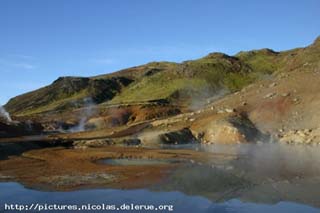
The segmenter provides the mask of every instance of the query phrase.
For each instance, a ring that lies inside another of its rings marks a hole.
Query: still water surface
[[[0,182],[0,212],[4,212],[4,204],[30,204],[34,203],[47,204],[75,204],[79,205],[88,204],[106,204],[120,206],[124,204],[145,205],[172,205],[173,212],[186,213],[191,212],[202,213],[206,212],[225,213],[266,212],[281,213],[285,212],[306,213],[320,212],[320,194],[319,190],[320,184],[320,147],[302,147],[269,145],[261,146],[205,146],[177,147],[175,148],[193,149],[206,152],[237,154],[240,158],[222,165],[215,165],[214,161],[204,165],[177,160],[145,159],[107,159],[102,163],[121,165],[147,165],[173,163],[180,163],[185,164],[171,174],[169,178],[159,185],[148,188],[132,190],[108,189],[89,189],[66,192],[44,191],[38,188],[29,189],[15,182]]]
[[[68,192],[47,192],[28,189],[17,183],[11,182],[0,183],[0,197],[1,205],[0,209],[3,213],[4,203],[25,204],[37,203],[46,204],[78,204],[80,205],[89,203],[90,204],[112,204],[120,206],[124,203],[129,204],[151,204],[156,206],[164,204],[169,205],[173,205],[173,212],[177,212],[181,213],[192,212],[202,213],[206,212],[225,213],[231,212],[233,213],[237,212],[241,213],[252,212],[263,212],[267,213],[271,212],[276,213],[290,212],[303,213],[315,213],[320,211],[319,209],[305,205],[289,202],[281,202],[274,204],[260,204],[245,202],[235,199],[220,203],[216,203],[200,196],[189,196],[177,191],[165,192],[154,192],[146,189],[132,190],[120,190],[102,189],[84,190]]]

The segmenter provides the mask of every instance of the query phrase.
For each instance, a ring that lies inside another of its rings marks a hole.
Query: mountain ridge
[[[207,98],[216,94],[221,90],[232,92],[238,91],[244,87],[260,79],[282,72],[286,72],[301,68],[310,69],[317,67],[318,59],[320,56],[320,36],[312,44],[306,47],[283,51],[278,52],[267,48],[257,50],[245,51],[241,51],[233,56],[218,52],[210,53],[203,57],[198,59],[184,61],[180,63],[170,62],[151,62],[143,65],[131,67],[107,74],[89,77],[61,77],[57,79],[51,84],[45,87],[15,97],[9,100],[5,107],[9,112],[17,116],[22,115],[29,115],[70,108],[77,108],[83,106],[82,101],[87,98],[92,98],[96,104],[105,103],[115,104],[124,103],[129,103],[135,101],[150,101],[160,99],[166,99],[174,103],[189,103],[193,96],[203,96],[203,98]]]

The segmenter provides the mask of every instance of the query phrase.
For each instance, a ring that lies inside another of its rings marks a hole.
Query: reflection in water
[[[130,205],[131,203],[136,204],[151,204],[156,206],[165,204],[168,205],[173,205],[173,212],[179,212],[183,213],[188,212],[195,212],[199,213],[206,212],[225,213],[230,212],[234,213],[235,212],[243,213],[250,212],[282,212],[311,213],[320,211],[318,209],[304,205],[287,202],[280,202],[273,205],[246,203],[235,199],[220,203],[214,203],[205,198],[198,196],[188,196],[182,193],[174,191],[172,192],[153,192],[145,189],[135,190],[113,190],[109,189],[105,190],[84,190],[69,192],[44,192],[27,189],[16,183],[0,183],[0,199],[1,203],[0,210],[3,211],[4,205],[5,203],[24,204],[39,203],[44,204],[88,204],[113,204],[120,206],[125,203]]]
[[[288,178],[303,177],[320,176],[320,147],[316,147],[303,145],[290,145],[275,143],[265,143],[263,144],[247,144],[225,145],[190,144],[174,146],[167,145],[163,148],[172,149],[190,149],[199,151],[215,153],[232,154],[239,156],[239,159],[234,163],[235,168],[241,169],[253,173],[256,175],[274,177],[285,176]]]
[[[174,205],[174,212],[304,212],[319,212],[320,200],[319,186],[320,182],[320,151],[319,147],[303,146],[289,146],[277,144],[269,144],[253,145],[247,144],[243,145],[222,146],[214,145],[199,145],[167,146],[163,148],[191,149],[204,152],[234,154],[239,157],[221,164],[214,159],[201,163],[192,160],[172,159],[106,159],[101,162],[113,165],[152,165],[172,163],[180,163],[178,167],[160,184],[147,189],[131,190],[119,190],[103,189],[85,190],[69,192],[45,192],[27,189],[16,183],[0,183],[0,213],[4,203],[23,203],[27,204],[34,203],[67,204],[114,204],[119,206],[124,203],[131,204]],[[307,204],[311,206],[301,204]]]
[[[189,195],[200,195],[214,201],[224,201],[236,198],[250,202],[267,203],[275,203],[286,200],[299,203],[303,203],[319,207],[320,205],[320,192],[318,189],[320,182],[320,148],[316,147],[299,145],[289,145],[274,143],[267,143],[263,144],[214,145],[198,144],[191,144],[175,146],[166,146],[167,149],[190,149],[203,152],[233,154],[239,156],[234,160],[226,162],[222,165],[217,165],[215,159],[207,160],[206,165],[190,165],[177,169],[171,176],[168,181],[161,186],[161,189],[181,191]]]

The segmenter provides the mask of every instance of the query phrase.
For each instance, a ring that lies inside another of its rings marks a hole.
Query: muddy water
[[[191,160],[185,161],[153,159],[107,159],[103,163],[114,165],[134,166],[139,165],[151,165],[178,163],[182,164],[166,178],[162,183],[146,188],[131,190],[97,189],[66,192],[48,192],[37,189],[27,189],[17,183],[12,182],[0,183],[0,210],[4,203],[22,203],[26,204],[35,203],[70,204],[112,204],[120,206],[124,203],[129,204],[150,204],[157,205],[164,204],[173,206],[174,212],[306,212],[320,212],[320,157],[320,147],[300,146],[289,146],[274,144],[256,145],[214,146],[202,145],[163,147],[167,149],[190,149],[205,152],[237,154],[239,157],[222,165],[210,160],[204,163]]]

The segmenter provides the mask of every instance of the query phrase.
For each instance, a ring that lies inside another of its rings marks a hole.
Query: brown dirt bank
[[[29,187],[38,187],[46,189],[63,190],[71,190],[80,188],[97,187],[120,188],[128,189],[146,187],[161,182],[175,169],[179,166],[180,163],[151,165],[138,165],[130,166],[102,164],[96,161],[103,159],[113,158],[174,159],[184,159],[205,162],[209,159],[215,159],[216,163],[221,163],[236,158],[232,155],[212,154],[187,150],[174,150],[152,149],[137,147],[128,147],[111,146],[102,148],[89,148],[84,150],[78,149],[68,149],[60,147],[54,148],[48,148],[29,151],[24,153],[20,156],[12,156],[7,160],[0,161],[0,178],[4,180],[10,180],[19,182]]]

